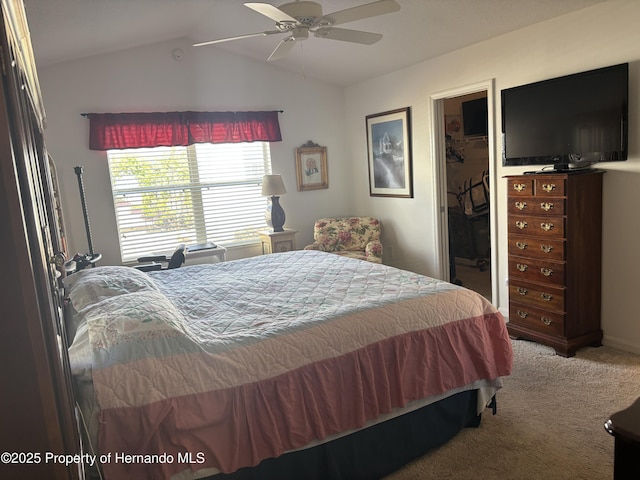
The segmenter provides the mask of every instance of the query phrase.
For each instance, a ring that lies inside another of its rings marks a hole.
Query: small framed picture
[[[297,181],[298,191],[302,191],[328,188],[327,153],[327,148],[313,143],[309,141],[304,145],[295,149],[295,154]]]
[[[412,181],[412,169],[411,148],[410,107],[404,108],[367,116],[366,120],[369,174],[370,196],[381,196],[413,198]]]

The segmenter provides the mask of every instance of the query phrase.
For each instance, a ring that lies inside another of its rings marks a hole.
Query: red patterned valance
[[[204,112],[186,111],[184,112],[121,113],[95,113],[87,114],[90,121],[90,150],[101,150],[165,146],[184,146],[196,143],[235,143],[261,141],[272,142],[282,141],[277,111],[237,112]]]

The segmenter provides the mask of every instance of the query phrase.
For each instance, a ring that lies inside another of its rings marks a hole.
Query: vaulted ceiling
[[[298,45],[283,59],[271,61],[273,65],[338,85],[346,86],[392,71],[555,17],[600,3],[607,0],[397,0],[401,7],[400,11],[344,24],[346,28],[382,33],[384,38],[373,45],[367,46],[311,37]],[[182,37],[197,42],[275,29],[273,21],[244,6],[241,0],[24,0],[37,64],[40,68],[67,61]],[[253,37],[199,48],[220,48],[264,62],[285,35],[274,35],[265,37]],[[325,14],[368,3],[373,0],[319,0]],[[285,2],[274,2],[276,6]]]

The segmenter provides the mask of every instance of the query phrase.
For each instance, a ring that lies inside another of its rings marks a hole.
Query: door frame
[[[495,150],[495,82],[493,78],[480,82],[435,93],[430,98],[432,117],[431,141],[432,149],[434,188],[434,210],[435,226],[434,230],[436,251],[436,265],[440,278],[450,281],[449,262],[449,241],[447,207],[448,203],[447,194],[446,149],[445,133],[444,100],[451,98],[486,91],[488,112],[488,140],[490,200],[489,217],[490,245],[491,253],[490,257],[492,304],[497,305],[498,288],[497,259],[496,185],[497,156]]]

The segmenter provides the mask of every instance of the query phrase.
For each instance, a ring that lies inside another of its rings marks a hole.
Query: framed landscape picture
[[[295,149],[296,165],[297,183],[298,191],[302,191],[328,188],[327,153],[327,148],[308,141],[305,145]]]
[[[400,109],[367,116],[366,121],[369,173],[370,196],[381,196],[413,198],[412,181],[412,166],[411,151],[410,106]]]

